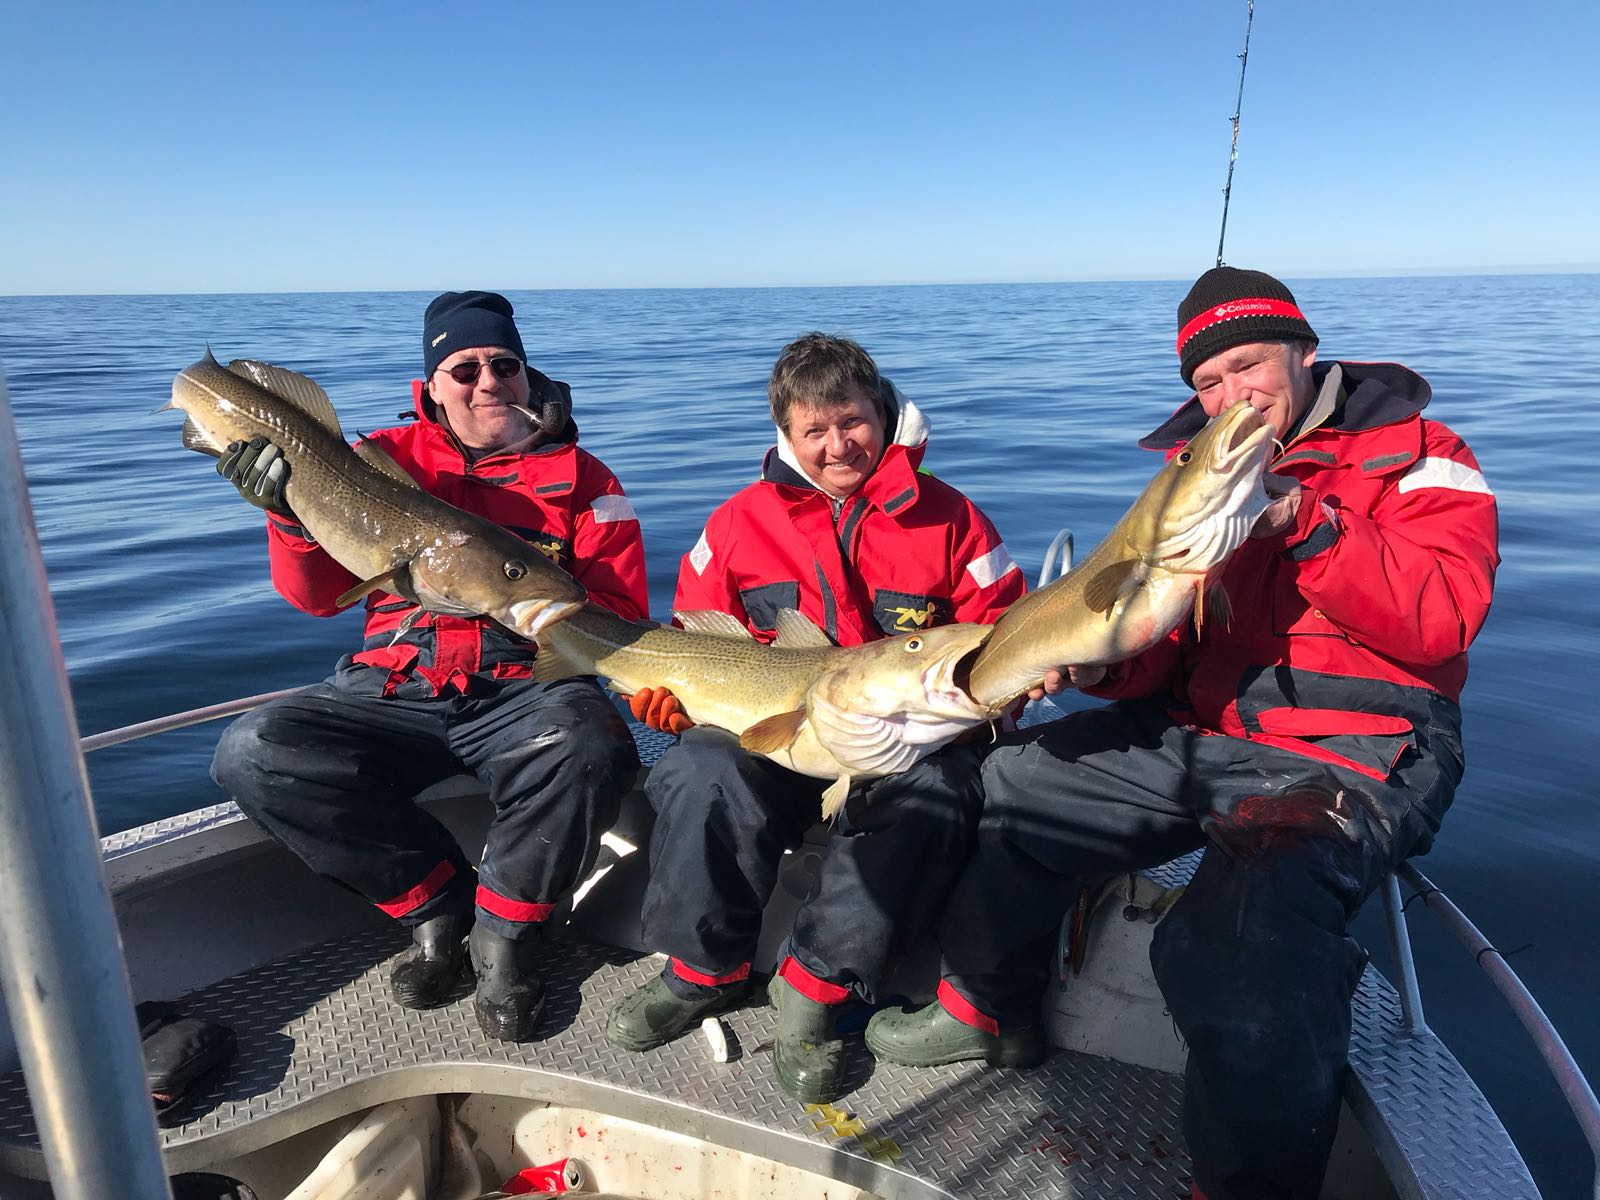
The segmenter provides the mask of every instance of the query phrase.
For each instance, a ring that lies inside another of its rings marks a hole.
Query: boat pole
[[[116,920],[100,858],[99,843],[68,683],[7,389],[0,375],[0,566],[0,659],[8,675],[0,693],[0,977],[55,1200],[102,1200],[115,1196],[170,1200]]]

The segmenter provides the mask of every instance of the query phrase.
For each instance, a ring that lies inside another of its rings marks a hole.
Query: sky
[[[817,285],[1190,278],[1215,260],[1246,16],[1246,0],[834,3],[491,0],[468,4],[275,0],[271,3],[16,3],[1,14],[0,294],[433,290],[471,274],[504,289]],[[1520,9],[1497,0],[1257,0],[1249,53],[1225,258],[1285,275],[1600,269],[1600,1],[1554,0]]]

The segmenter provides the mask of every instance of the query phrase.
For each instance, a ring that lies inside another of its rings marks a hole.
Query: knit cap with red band
[[[1256,342],[1307,342],[1315,346],[1319,339],[1296,304],[1293,294],[1279,281],[1266,273],[1223,266],[1204,272],[1178,307],[1177,349],[1184,383],[1193,387],[1193,372],[1207,359],[1235,346]]]

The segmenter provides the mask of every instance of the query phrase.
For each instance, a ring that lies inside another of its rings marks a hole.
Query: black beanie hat
[[[1263,272],[1220,266],[1203,273],[1179,305],[1177,346],[1184,383],[1193,387],[1193,372],[1207,359],[1229,348],[1253,342],[1305,341],[1315,346],[1319,339],[1295,303],[1294,295],[1278,280]]]
[[[430,302],[425,312],[423,337],[424,377],[429,379],[443,360],[459,350],[476,347],[501,346],[511,350],[526,363],[526,356],[520,336],[514,321],[512,305],[504,296],[487,291],[445,292]]]

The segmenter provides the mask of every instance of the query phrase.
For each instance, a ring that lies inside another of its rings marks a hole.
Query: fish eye
[[[507,578],[514,581],[527,577],[528,571],[526,564],[519,560],[507,560],[502,567]]]
[[[909,653],[914,653],[920,650],[923,644],[923,639],[917,636],[912,636],[907,638],[904,644],[904,649]]]
[[[1188,464],[1192,459],[1192,453],[1187,450],[1183,450],[1177,457],[1177,461],[1181,464]]]

